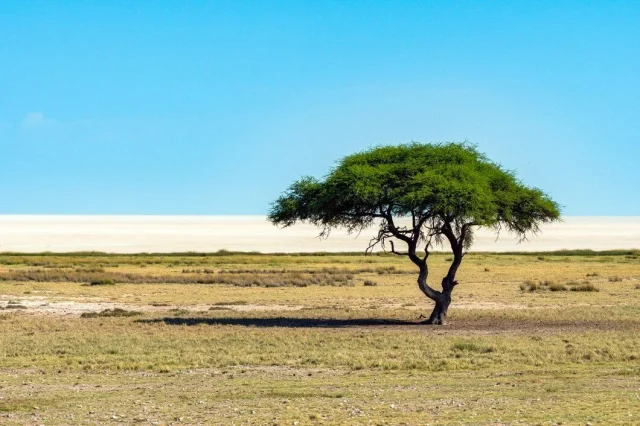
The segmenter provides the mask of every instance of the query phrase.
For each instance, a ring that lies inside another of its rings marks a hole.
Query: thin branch
[[[381,244],[382,249],[385,250],[384,243],[385,239],[389,237],[388,232],[384,227],[382,227],[378,230],[378,234],[370,240],[369,245],[365,251],[365,254],[373,253],[372,252],[374,248],[377,244]]]
[[[395,225],[392,215],[388,211],[388,216],[384,219],[386,219],[388,224],[389,224],[389,231],[397,238],[405,242],[409,245],[410,245],[412,241],[413,240],[405,235],[404,236],[404,232],[400,232]]]
[[[460,234],[460,235],[458,239],[458,244],[463,245],[468,231],[472,226],[476,226],[478,224],[474,221],[463,224],[461,227]]]
[[[395,249],[394,245],[393,240],[389,240],[389,242],[391,246],[391,251],[390,253],[402,256],[406,256],[410,255],[408,253],[404,253],[396,252]]]
[[[425,254],[422,260],[425,265],[427,264],[427,260],[430,254],[429,249],[432,243],[432,240],[433,236],[430,236],[425,246]]]

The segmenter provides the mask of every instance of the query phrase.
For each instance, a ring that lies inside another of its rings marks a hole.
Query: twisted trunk
[[[440,292],[435,292],[436,294],[430,297],[435,303],[434,308],[429,318],[423,322],[424,324],[445,325],[447,321],[447,315],[448,309],[451,303],[451,294],[455,284],[449,284],[448,277],[444,277],[442,285],[444,289]]]
[[[453,289],[458,283],[455,279],[455,276],[463,258],[462,247],[454,247],[454,258],[447,275],[442,280],[442,291],[436,291],[432,289],[427,285],[426,280],[428,275],[428,271],[426,265],[421,269],[418,281],[419,286],[425,295],[435,302],[434,308],[429,318],[423,323],[437,325],[445,325],[447,321],[447,317],[448,309],[451,303],[451,297]],[[428,289],[432,291],[425,291]]]
[[[460,237],[456,237],[449,220],[441,228],[441,232],[449,241],[454,257],[451,265],[447,274],[442,280],[442,291],[438,291],[430,287],[427,282],[428,272],[427,260],[429,256],[429,242],[425,248],[425,255],[422,259],[416,255],[416,245],[420,238],[420,228],[425,221],[419,221],[418,226],[415,225],[415,216],[413,216],[414,226],[413,236],[409,237],[405,235],[396,228],[390,211],[385,212],[381,207],[381,213],[389,225],[388,231],[395,237],[407,243],[408,249],[406,254],[410,259],[419,269],[418,285],[420,289],[427,297],[435,302],[434,308],[428,320],[424,321],[425,324],[443,325],[446,324],[448,309],[451,303],[451,296],[453,288],[459,283],[454,279],[463,257],[463,248],[468,228],[471,224],[463,225]],[[392,241],[391,246],[392,253],[403,255],[400,253],[396,252]]]
[[[447,315],[448,309],[451,303],[451,296],[452,290],[454,285],[445,284],[445,281],[448,281],[448,277],[443,278],[443,291],[438,293],[438,294],[434,299],[435,305],[430,317],[423,323],[427,324],[440,325],[445,325],[447,321]]]

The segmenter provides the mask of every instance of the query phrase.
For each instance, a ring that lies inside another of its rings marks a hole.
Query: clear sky
[[[296,1],[17,1],[3,0],[0,9],[0,214],[266,214],[270,201],[302,174],[322,176],[341,156],[379,144],[393,144],[412,141],[470,141],[507,168],[516,170],[524,182],[544,189],[563,205],[565,215],[640,215],[640,1],[632,1]]]

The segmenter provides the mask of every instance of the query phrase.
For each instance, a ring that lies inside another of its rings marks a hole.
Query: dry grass
[[[202,270],[181,270],[184,275],[168,274],[158,275],[154,274],[111,272],[88,272],[84,270],[67,271],[61,268],[53,269],[38,269],[14,270],[0,273],[0,281],[86,283],[93,285],[112,285],[116,283],[156,283],[179,284],[223,284],[241,287],[305,287],[311,285],[351,285],[352,274],[289,272],[277,274],[271,273],[244,273],[240,272],[209,275],[214,272],[190,272]]]
[[[448,424],[587,424],[635,424],[640,413],[637,391],[640,387],[640,337],[640,261],[635,254],[575,255],[564,254],[520,255],[471,254],[464,260],[446,328],[418,325],[419,314],[428,314],[431,307],[418,290],[412,268],[400,258],[385,256],[324,255],[320,256],[213,255],[209,256],[91,256],[0,256],[0,329],[0,424],[190,423],[283,424],[422,424],[438,422]],[[34,304],[64,303],[97,304],[93,313],[66,315],[38,314]],[[309,286],[238,286],[234,280],[260,280],[264,283],[281,283],[296,279],[305,280]],[[433,254],[432,283],[446,272],[445,255]],[[90,279],[112,279],[116,285],[86,286]],[[196,281],[203,277],[226,279],[204,285]],[[600,292],[566,290],[596,287]],[[599,272],[585,280],[585,271]],[[621,282],[602,277],[626,277]],[[55,281],[39,280],[45,277],[57,277]],[[283,309],[295,305],[299,310]]]

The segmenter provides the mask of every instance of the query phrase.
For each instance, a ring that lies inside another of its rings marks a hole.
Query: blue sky
[[[463,1],[230,1],[226,2],[176,1],[96,1],[2,1],[0,8],[0,214],[266,214],[269,203],[294,180],[305,174],[322,176],[341,156],[379,144],[470,140],[493,159],[516,171],[525,183],[544,189],[563,205],[565,215],[640,215],[640,1],[467,2]]]

